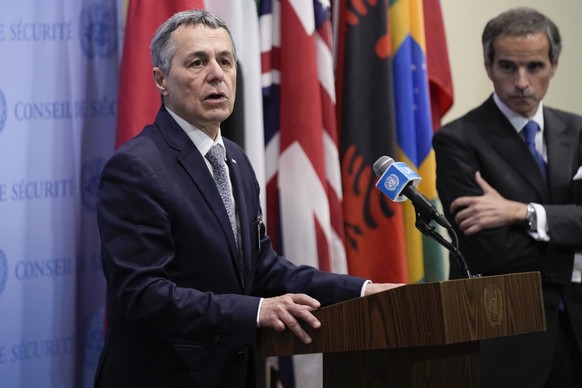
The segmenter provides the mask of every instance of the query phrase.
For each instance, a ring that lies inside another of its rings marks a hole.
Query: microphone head
[[[387,156],[381,156],[373,165],[373,170],[377,177],[381,177],[383,174],[394,161],[393,159]]]
[[[374,170],[376,174],[381,173],[378,181],[375,186],[393,201],[397,202],[401,202],[408,199],[404,192],[408,185],[411,184],[416,187],[421,180],[420,176],[403,162],[396,162],[392,159],[384,156],[379,159],[374,165]]]

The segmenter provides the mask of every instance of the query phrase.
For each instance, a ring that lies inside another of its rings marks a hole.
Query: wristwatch
[[[537,216],[535,208],[530,204],[528,204],[527,207],[527,213],[526,217],[528,230],[534,232],[537,230]]]

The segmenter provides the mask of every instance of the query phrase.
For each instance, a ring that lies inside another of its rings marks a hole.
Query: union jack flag
[[[266,154],[265,158],[267,190],[267,221],[268,231],[277,250],[295,263],[311,265],[322,270],[347,274],[346,255],[343,240],[342,194],[335,106],[335,96],[330,1],[298,0],[264,0],[259,2],[259,11],[261,38],[262,76]],[[295,383],[300,387],[321,386],[320,382],[308,381],[313,374],[313,379],[321,379],[320,361],[310,360],[299,375],[295,376]],[[310,366],[315,371],[312,375],[306,371]],[[292,386],[292,380],[284,386]]]

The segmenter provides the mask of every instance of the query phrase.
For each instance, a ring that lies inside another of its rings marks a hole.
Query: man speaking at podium
[[[473,272],[488,275],[533,271],[541,272],[547,331],[543,332],[482,341],[480,347],[480,379],[482,388],[521,387],[535,388],[582,387],[582,288],[580,277],[582,242],[582,117],[547,107],[541,103],[557,67],[562,44],[558,28],[547,17],[532,9],[518,8],[502,13],[487,24],[482,35],[485,69],[494,86],[494,94],[481,105],[436,132],[433,141],[437,164],[437,189],[446,214],[459,232],[460,248]],[[457,270],[452,263],[451,278],[458,277]]]
[[[95,386],[108,388],[155,387],[254,387],[254,348],[257,327],[268,327],[279,331],[290,330],[306,343],[312,341],[300,325],[321,326],[312,312],[320,306],[393,288],[393,284],[371,284],[364,279],[319,271],[311,267],[294,265],[274,252],[265,233],[259,201],[259,187],[250,163],[241,148],[221,135],[220,125],[233,111],[236,83],[236,54],[232,37],[224,22],[205,11],[186,11],[173,16],[158,29],[152,41],[153,76],[164,103],[154,122],[117,151],[104,167],[99,190],[98,219],[102,242],[102,261],[108,288],[108,325],[105,343],[96,374]]]

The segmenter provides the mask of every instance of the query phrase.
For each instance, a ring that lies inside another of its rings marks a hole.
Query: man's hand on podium
[[[259,327],[268,327],[272,328],[278,332],[281,332],[288,328],[293,333],[303,342],[307,344],[312,342],[311,338],[302,327],[299,321],[300,320],[317,329],[321,326],[321,322],[311,313],[320,307],[320,302],[313,298],[305,294],[287,294],[281,296],[263,299],[260,307],[259,318]],[[369,283],[365,286],[364,295],[370,295],[405,285],[398,283]]]
[[[320,307],[320,302],[312,298],[305,294],[287,294],[281,296],[263,299],[260,307],[259,318],[259,327],[269,327],[274,329],[278,332],[281,332],[288,328],[304,343],[309,344],[312,340],[302,327],[297,318],[300,319],[316,329],[322,326],[320,322],[311,312]]]

